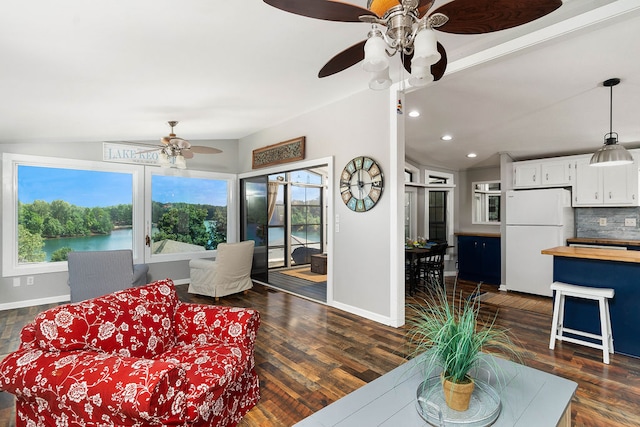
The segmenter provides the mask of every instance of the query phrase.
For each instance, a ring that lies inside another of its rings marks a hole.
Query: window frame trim
[[[186,170],[181,170],[169,168],[145,167],[144,192],[144,204],[145,212],[143,232],[143,236],[151,236],[152,210],[152,179],[153,175],[169,176],[175,176],[185,178],[207,179],[227,181],[227,242],[236,242],[239,235],[238,209],[236,203],[239,182],[236,174],[184,169]],[[217,250],[213,250],[192,252],[182,252],[174,254],[152,254],[150,246],[144,245],[145,263],[150,264],[177,261],[181,261],[199,258],[214,258],[217,254]]]
[[[29,166],[119,173],[127,173],[132,175],[132,229],[133,233],[132,244],[133,257],[135,263],[143,262],[144,226],[144,208],[136,203],[143,189],[144,167],[137,165],[113,163],[85,160],[38,156],[8,153],[2,153],[2,162],[2,277],[18,276],[69,271],[67,261],[55,262],[43,262],[19,264],[18,259],[18,211],[18,177],[17,170],[20,165]]]

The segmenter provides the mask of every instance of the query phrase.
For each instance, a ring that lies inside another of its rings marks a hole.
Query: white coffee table
[[[406,363],[335,402],[296,424],[295,427],[326,427],[330,426],[369,427],[375,426],[398,427],[424,426],[428,425],[416,410],[416,389],[424,379],[415,365],[415,359]],[[500,378],[485,378],[499,393],[502,406],[500,414],[493,426],[513,427],[570,426],[571,416],[571,401],[577,387],[577,383],[541,371],[500,359],[494,358],[500,368]]]

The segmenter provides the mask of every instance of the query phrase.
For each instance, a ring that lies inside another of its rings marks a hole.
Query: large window
[[[486,182],[473,182],[472,187],[473,191],[472,196],[472,224],[500,224],[500,210],[501,190],[499,181],[488,181]]]
[[[3,276],[65,271],[67,255],[70,251],[86,251],[124,249],[133,249],[135,262],[148,262],[185,259],[210,256],[220,242],[235,239],[235,210],[229,207],[236,181],[235,175],[193,171],[168,171],[155,167],[146,167],[134,165],[3,154]]]
[[[429,190],[429,216],[428,214],[429,221],[429,240],[443,242],[447,242],[447,205],[448,207],[447,199],[448,191],[443,191]]]
[[[318,171],[310,170],[297,170],[295,171],[270,175],[269,180],[270,203],[274,205],[270,207],[271,215],[268,223],[269,241],[269,268],[289,266],[294,251],[299,248],[313,248],[323,250],[323,191],[324,187],[323,174]]]
[[[164,170],[154,170],[149,175],[151,198],[151,215],[150,250],[152,258],[158,255],[167,255],[171,258],[175,258],[176,254],[180,254],[215,250],[219,243],[227,242],[228,215],[230,178],[215,174],[190,171],[188,176],[163,174]]]

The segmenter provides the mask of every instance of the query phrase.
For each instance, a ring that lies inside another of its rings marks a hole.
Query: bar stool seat
[[[569,342],[603,350],[603,360],[605,364],[609,364],[609,353],[614,354],[613,339],[608,300],[614,297],[614,289],[608,288],[599,288],[573,285],[561,282],[555,282],[550,285],[551,290],[556,291],[549,348],[554,350],[556,340]],[[599,335],[564,327],[563,325],[564,317],[564,304],[566,296],[570,297],[594,300],[598,301],[600,318],[601,331]],[[600,344],[576,338],[564,336],[564,333],[586,337],[600,341]]]

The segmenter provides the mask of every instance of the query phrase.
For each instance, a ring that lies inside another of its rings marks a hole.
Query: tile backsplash
[[[575,213],[576,237],[583,238],[603,238],[633,240],[640,240],[640,207],[593,207],[591,208],[575,208]],[[636,226],[625,226],[625,219],[635,219]],[[600,225],[600,218],[606,218],[606,225]]]

